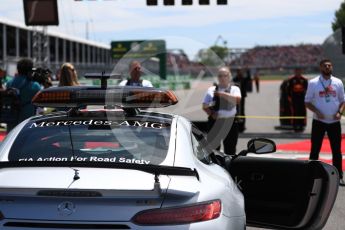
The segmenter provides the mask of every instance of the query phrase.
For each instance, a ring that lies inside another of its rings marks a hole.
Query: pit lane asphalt
[[[294,142],[303,139],[310,139],[312,115],[308,110],[307,118],[307,125],[304,133],[295,133],[291,131],[274,129],[280,125],[279,118],[279,90],[281,81],[262,80],[260,83],[260,91],[258,94],[253,87],[253,92],[249,93],[246,99],[246,103],[245,107],[246,115],[253,116],[259,116],[259,118],[248,118],[246,121],[246,131],[240,135],[237,147],[238,151],[246,148],[246,145],[249,139],[255,137],[264,137],[272,139],[277,144]],[[207,121],[206,115],[201,108],[201,104],[208,87],[211,86],[215,79],[210,79],[206,80],[197,80],[192,82],[190,90],[177,90],[175,91],[179,99],[179,104],[161,110],[161,111],[175,113],[186,117],[193,121]],[[343,230],[345,225],[345,187],[339,187],[338,195],[333,209],[326,225],[323,229],[330,230]],[[292,151],[283,153],[279,152],[274,155],[290,158],[294,158],[298,154],[304,154],[308,159],[309,153],[299,153]],[[342,118],[342,132],[345,133],[345,120]],[[260,228],[254,228],[246,228],[252,230]]]

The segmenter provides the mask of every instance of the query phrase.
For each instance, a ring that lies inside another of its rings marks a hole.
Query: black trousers
[[[329,124],[319,121],[314,119],[312,123],[311,144],[312,144],[311,148],[310,157],[311,160],[318,160],[320,151],[325,133],[327,132],[329,138],[332,151],[332,163],[338,170],[340,178],[343,178],[342,164],[341,143],[341,126],[340,122],[337,122]]]
[[[245,97],[242,97],[240,103],[240,105],[238,107],[238,111],[237,115],[244,116],[245,116]],[[238,118],[237,123],[239,133],[240,132],[245,132],[243,131],[247,128],[245,128],[246,119],[244,118]]]
[[[292,101],[291,102],[291,110],[292,116],[306,116],[306,109],[304,101],[304,95],[302,96],[293,96],[291,97]],[[292,124],[295,129],[304,129],[306,125],[306,119],[292,119]]]
[[[257,80],[255,80],[256,90],[257,94],[259,91],[259,81]]]
[[[208,132],[207,136],[208,142],[210,145],[211,149],[215,149],[219,150],[220,148],[221,140],[223,143],[224,149],[224,153],[230,155],[235,155],[236,153],[236,147],[238,139],[239,132],[238,129],[238,125],[234,118],[222,118],[216,119],[216,120],[210,117],[208,119]]]

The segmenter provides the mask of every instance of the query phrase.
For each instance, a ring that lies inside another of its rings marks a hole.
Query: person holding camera
[[[150,81],[141,79],[141,72],[142,74],[141,67],[142,69],[140,62],[138,61],[132,61],[129,66],[129,72],[130,78],[127,79],[120,82],[119,86],[134,86],[149,87],[153,87],[152,83]]]
[[[37,92],[41,90],[41,85],[37,82],[32,80],[31,77],[33,66],[33,61],[28,58],[24,58],[19,60],[17,64],[17,76],[15,77],[6,84],[6,88],[14,88],[19,91],[20,103],[19,107],[20,111],[15,111],[18,112],[18,118],[15,122],[7,124],[7,130],[8,132],[12,129],[18,124],[22,121],[36,114],[36,110],[35,106],[31,102],[32,98],[34,97]]]
[[[236,147],[238,139],[238,125],[235,119],[237,110],[236,107],[240,102],[242,98],[240,88],[231,83],[231,73],[229,68],[225,67],[221,67],[218,71],[218,83],[208,89],[202,104],[202,108],[208,116],[208,132],[207,136],[211,149],[215,149],[219,150],[221,141],[223,142],[224,154],[233,155],[236,153]]]
[[[44,89],[49,88],[53,86],[52,77],[52,73],[50,69],[42,68],[33,68],[32,73],[31,79],[34,81],[38,82]]]

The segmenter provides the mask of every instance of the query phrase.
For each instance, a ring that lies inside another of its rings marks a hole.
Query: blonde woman
[[[59,86],[77,86],[79,85],[77,73],[74,67],[71,63],[64,63],[61,67],[59,75]]]
[[[78,86],[79,84],[78,80],[77,73],[74,67],[71,63],[64,63],[61,67],[58,74],[59,78],[59,83],[58,87],[69,86]],[[70,108],[62,106],[63,107],[55,107],[56,111],[68,111]]]

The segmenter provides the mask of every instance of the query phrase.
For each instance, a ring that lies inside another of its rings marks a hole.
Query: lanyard
[[[326,88],[321,79],[321,75],[319,79],[319,80],[321,84],[325,91],[326,96],[328,96],[329,89],[329,85],[330,86],[332,82],[331,78],[330,77],[330,82],[328,86]]]

